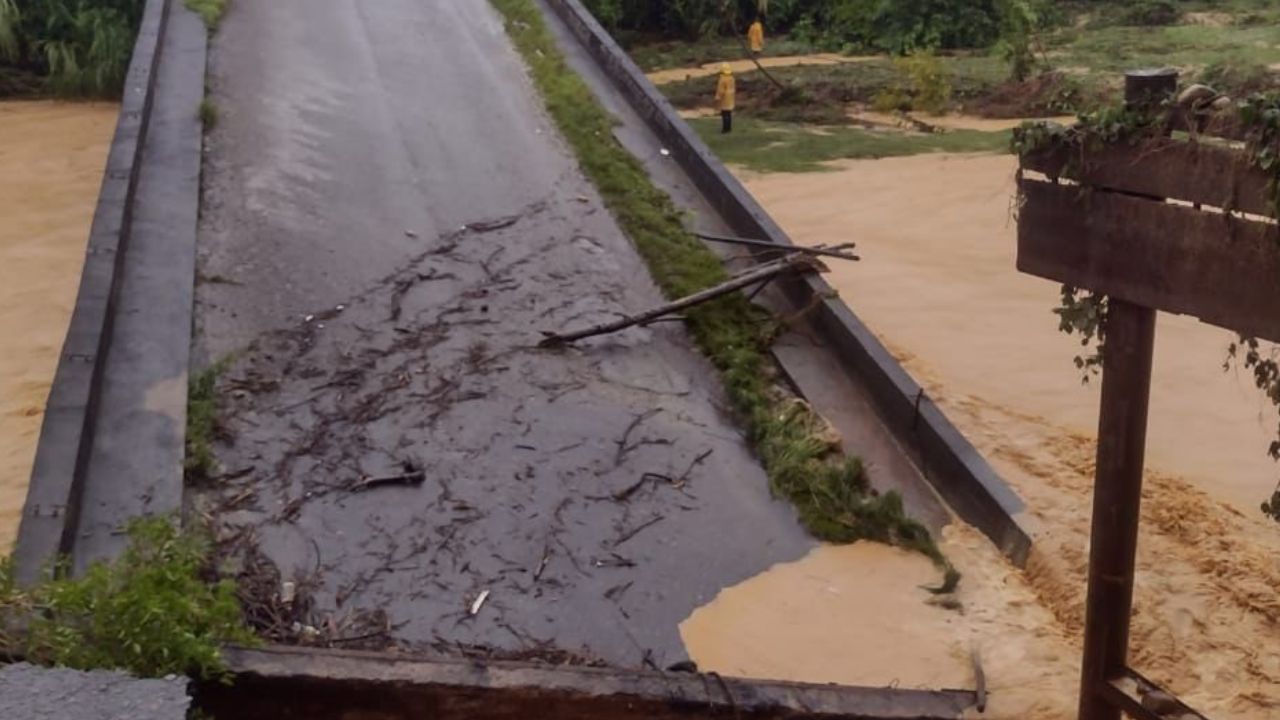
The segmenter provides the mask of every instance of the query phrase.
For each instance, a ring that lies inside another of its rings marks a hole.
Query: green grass
[[[735,118],[733,133],[721,134],[719,117],[694,119],[689,122],[722,161],[760,172],[809,172],[830,169],[826,162],[842,159],[870,159],[938,152],[961,153],[1008,152],[1010,133],[962,130],[936,134],[912,134],[889,131],[875,131],[843,126],[806,127],[790,123],[781,123]]]
[[[218,378],[229,366],[231,358],[225,358],[193,376],[189,382],[184,465],[185,475],[188,481],[207,480],[216,473],[217,464],[212,447],[216,431],[217,419],[217,407],[216,386]]]
[[[1091,72],[1118,73],[1138,67],[1171,66],[1182,68],[1196,68],[1227,60],[1265,65],[1280,62],[1280,23],[1272,22],[1254,27],[1182,25],[1162,27],[1114,27],[1068,32],[1052,41],[1053,63],[1060,66],[1088,68]]]
[[[212,31],[217,29],[226,10],[229,0],[185,0],[185,6],[190,10],[200,15],[207,27]]]
[[[947,569],[946,588],[958,579],[923,526],[907,516],[897,493],[878,495],[870,490],[862,464],[855,458],[845,457],[820,433],[822,421],[803,405],[789,400],[770,379],[777,373],[766,357],[768,319],[739,294],[689,310],[686,324],[704,354],[717,367],[729,398],[769,476],[773,490],[794,502],[803,524],[818,538],[834,542],[850,542],[862,539],[893,543],[922,552]],[[666,297],[680,297],[727,279],[718,257],[685,230],[681,212],[667,195],[653,185],[641,164],[617,143],[612,134],[613,122],[575,72],[569,68],[532,0],[490,0],[506,19],[506,30],[521,53],[555,123],[575,153],[582,171],[597,186],[610,211],[633,241]]]
[[[71,578],[56,573],[31,587],[18,587],[10,558],[0,559],[0,652],[32,662],[84,669],[122,669],[145,678],[177,673],[206,678],[226,678],[227,672],[218,648],[226,642],[255,644],[255,637],[245,628],[234,584],[227,580],[211,582],[210,545],[204,534],[180,530],[169,518],[153,517],[134,520],[127,529],[129,544],[122,556],[113,562],[93,564],[81,577]]]
[[[205,97],[200,103],[198,111],[198,116],[205,131],[211,130],[216,126],[218,118],[218,109],[216,104],[210,97]]]

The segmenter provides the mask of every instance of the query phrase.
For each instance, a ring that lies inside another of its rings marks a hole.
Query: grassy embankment
[[[1239,0],[1210,3],[1183,2],[1168,25],[1142,26],[1120,9],[1072,16],[1061,26],[1042,33],[1039,74],[1023,82],[1010,82],[1006,64],[987,51],[958,52],[936,57],[949,92],[946,110],[983,117],[1012,118],[1069,114],[1119,100],[1124,69],[1170,65],[1181,69],[1186,82],[1202,81],[1234,97],[1280,88],[1280,9],[1272,3]],[[822,161],[843,158],[870,158],[933,152],[1001,151],[1008,134],[962,131],[929,135],[864,130],[850,126],[850,108],[873,106],[887,94],[905,96],[908,108],[916,91],[902,63],[883,57],[855,63],[772,68],[770,72],[793,90],[781,95],[758,71],[738,74],[739,117],[732,137],[719,137],[712,119],[691,122],[724,160],[759,170],[793,171],[819,169]],[[709,106],[714,79],[696,78],[664,84],[660,88],[678,108],[693,109]],[[675,43],[632,44],[633,57],[647,70],[679,67],[691,53]],[[705,44],[709,51],[697,54],[702,63],[742,57],[737,43],[720,39]]]
[[[187,8],[201,17],[211,36],[218,28],[227,9],[229,0],[185,0],[184,4]],[[218,108],[215,102],[209,95],[206,86],[205,95],[198,107],[197,114],[205,131],[210,131],[216,126],[219,115]]]
[[[840,543],[864,539],[893,543],[922,552],[949,571],[946,586],[953,586],[957,578],[924,527],[907,516],[897,493],[878,495],[869,488],[863,467],[856,458],[845,457],[821,432],[823,421],[804,406],[788,398],[770,378],[777,374],[766,354],[762,313],[739,294],[688,311],[686,324],[701,349],[719,370],[727,393],[769,475],[774,491],[789,498],[799,510],[801,521],[816,537]],[[681,213],[668,196],[653,185],[640,163],[612,138],[613,120],[600,106],[582,80],[567,65],[532,0],[490,0],[505,18],[507,31],[524,58],[552,118],[575,153],[582,170],[598,188],[612,214],[634,242],[658,285],[668,297],[682,296],[725,280],[727,275],[718,258],[683,227]]]
[[[722,161],[758,172],[811,172],[834,169],[828,162],[839,159],[872,159],[934,152],[967,153],[1008,151],[1008,133],[961,130],[934,134],[872,131],[846,126],[814,127],[782,122],[761,121],[746,119],[736,120],[732,134],[721,134],[719,118],[699,118],[688,121]]]

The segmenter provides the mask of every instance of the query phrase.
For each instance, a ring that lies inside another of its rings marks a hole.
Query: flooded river
[[[942,548],[965,574],[956,611],[926,605],[927,561],[863,545],[825,549],[727,590],[681,626],[692,656],[708,668],[763,677],[917,687],[972,686],[972,654],[976,648],[993,693],[988,717],[1063,720],[1074,715],[1098,400],[1096,382],[1084,386],[1071,360],[1081,347],[1056,329],[1057,286],[1014,270],[1015,228],[1011,213],[1015,162],[1010,156],[925,156],[841,163],[829,173],[741,175],[750,190],[799,243],[857,242],[863,263],[834,265],[829,280],[1026,501],[1040,533],[1027,572],[1010,568],[974,530],[956,525],[946,530]],[[1222,372],[1228,333],[1186,318],[1161,316],[1158,331],[1132,654],[1133,664],[1209,715],[1250,720],[1280,717],[1280,529],[1257,510],[1280,471],[1265,455],[1277,418],[1244,374]]]
[[[0,554],[7,552],[16,534],[46,399],[77,292],[85,247],[117,113],[115,104],[35,102],[0,102],[0,336],[4,351],[0,352]]]

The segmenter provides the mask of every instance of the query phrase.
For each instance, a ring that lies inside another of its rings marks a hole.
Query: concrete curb
[[[870,390],[886,425],[894,432],[936,490],[960,517],[981,530],[1017,565],[1024,565],[1034,537],[1022,501],[989,465],[821,276],[811,276],[784,284],[785,291],[797,305],[806,305],[816,296],[822,299],[813,316],[813,324],[842,360],[846,371]],[[738,234],[789,246],[793,243],[695,133],[579,0],[546,0],[551,7],[667,147],[712,206]]]
[[[974,690],[922,691],[752,680],[705,674],[564,666],[541,663],[418,658],[380,653],[276,646],[259,649],[227,648],[223,654],[235,677],[231,684],[208,682],[196,686],[196,706],[218,717],[257,718],[305,717],[317,720],[341,717],[424,717],[474,720],[534,717],[669,720],[692,717],[787,718],[889,720],[956,720],[978,701]]]
[[[14,555],[19,582],[36,582],[58,557],[74,555],[99,424],[106,409],[104,392],[118,316],[128,309],[121,297],[131,265],[130,248],[139,232],[155,233],[154,220],[138,212],[140,179],[149,140],[153,139],[161,63],[174,21],[173,0],[148,0],[132,55],[115,132],[93,220],[77,297],[46,407]],[[158,171],[147,183],[165,182]],[[168,504],[155,512],[176,510]],[[166,298],[155,298],[151,301],[165,305]]]

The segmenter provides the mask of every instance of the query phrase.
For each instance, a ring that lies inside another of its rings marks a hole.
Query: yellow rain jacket
[[[762,24],[758,19],[749,26],[748,34],[748,42],[751,50],[758,53],[762,51],[764,47],[764,29]]]
[[[725,67],[721,71],[717,85],[715,98],[717,110],[724,111],[731,111],[735,109],[735,103],[736,85],[734,77],[729,69]]]

